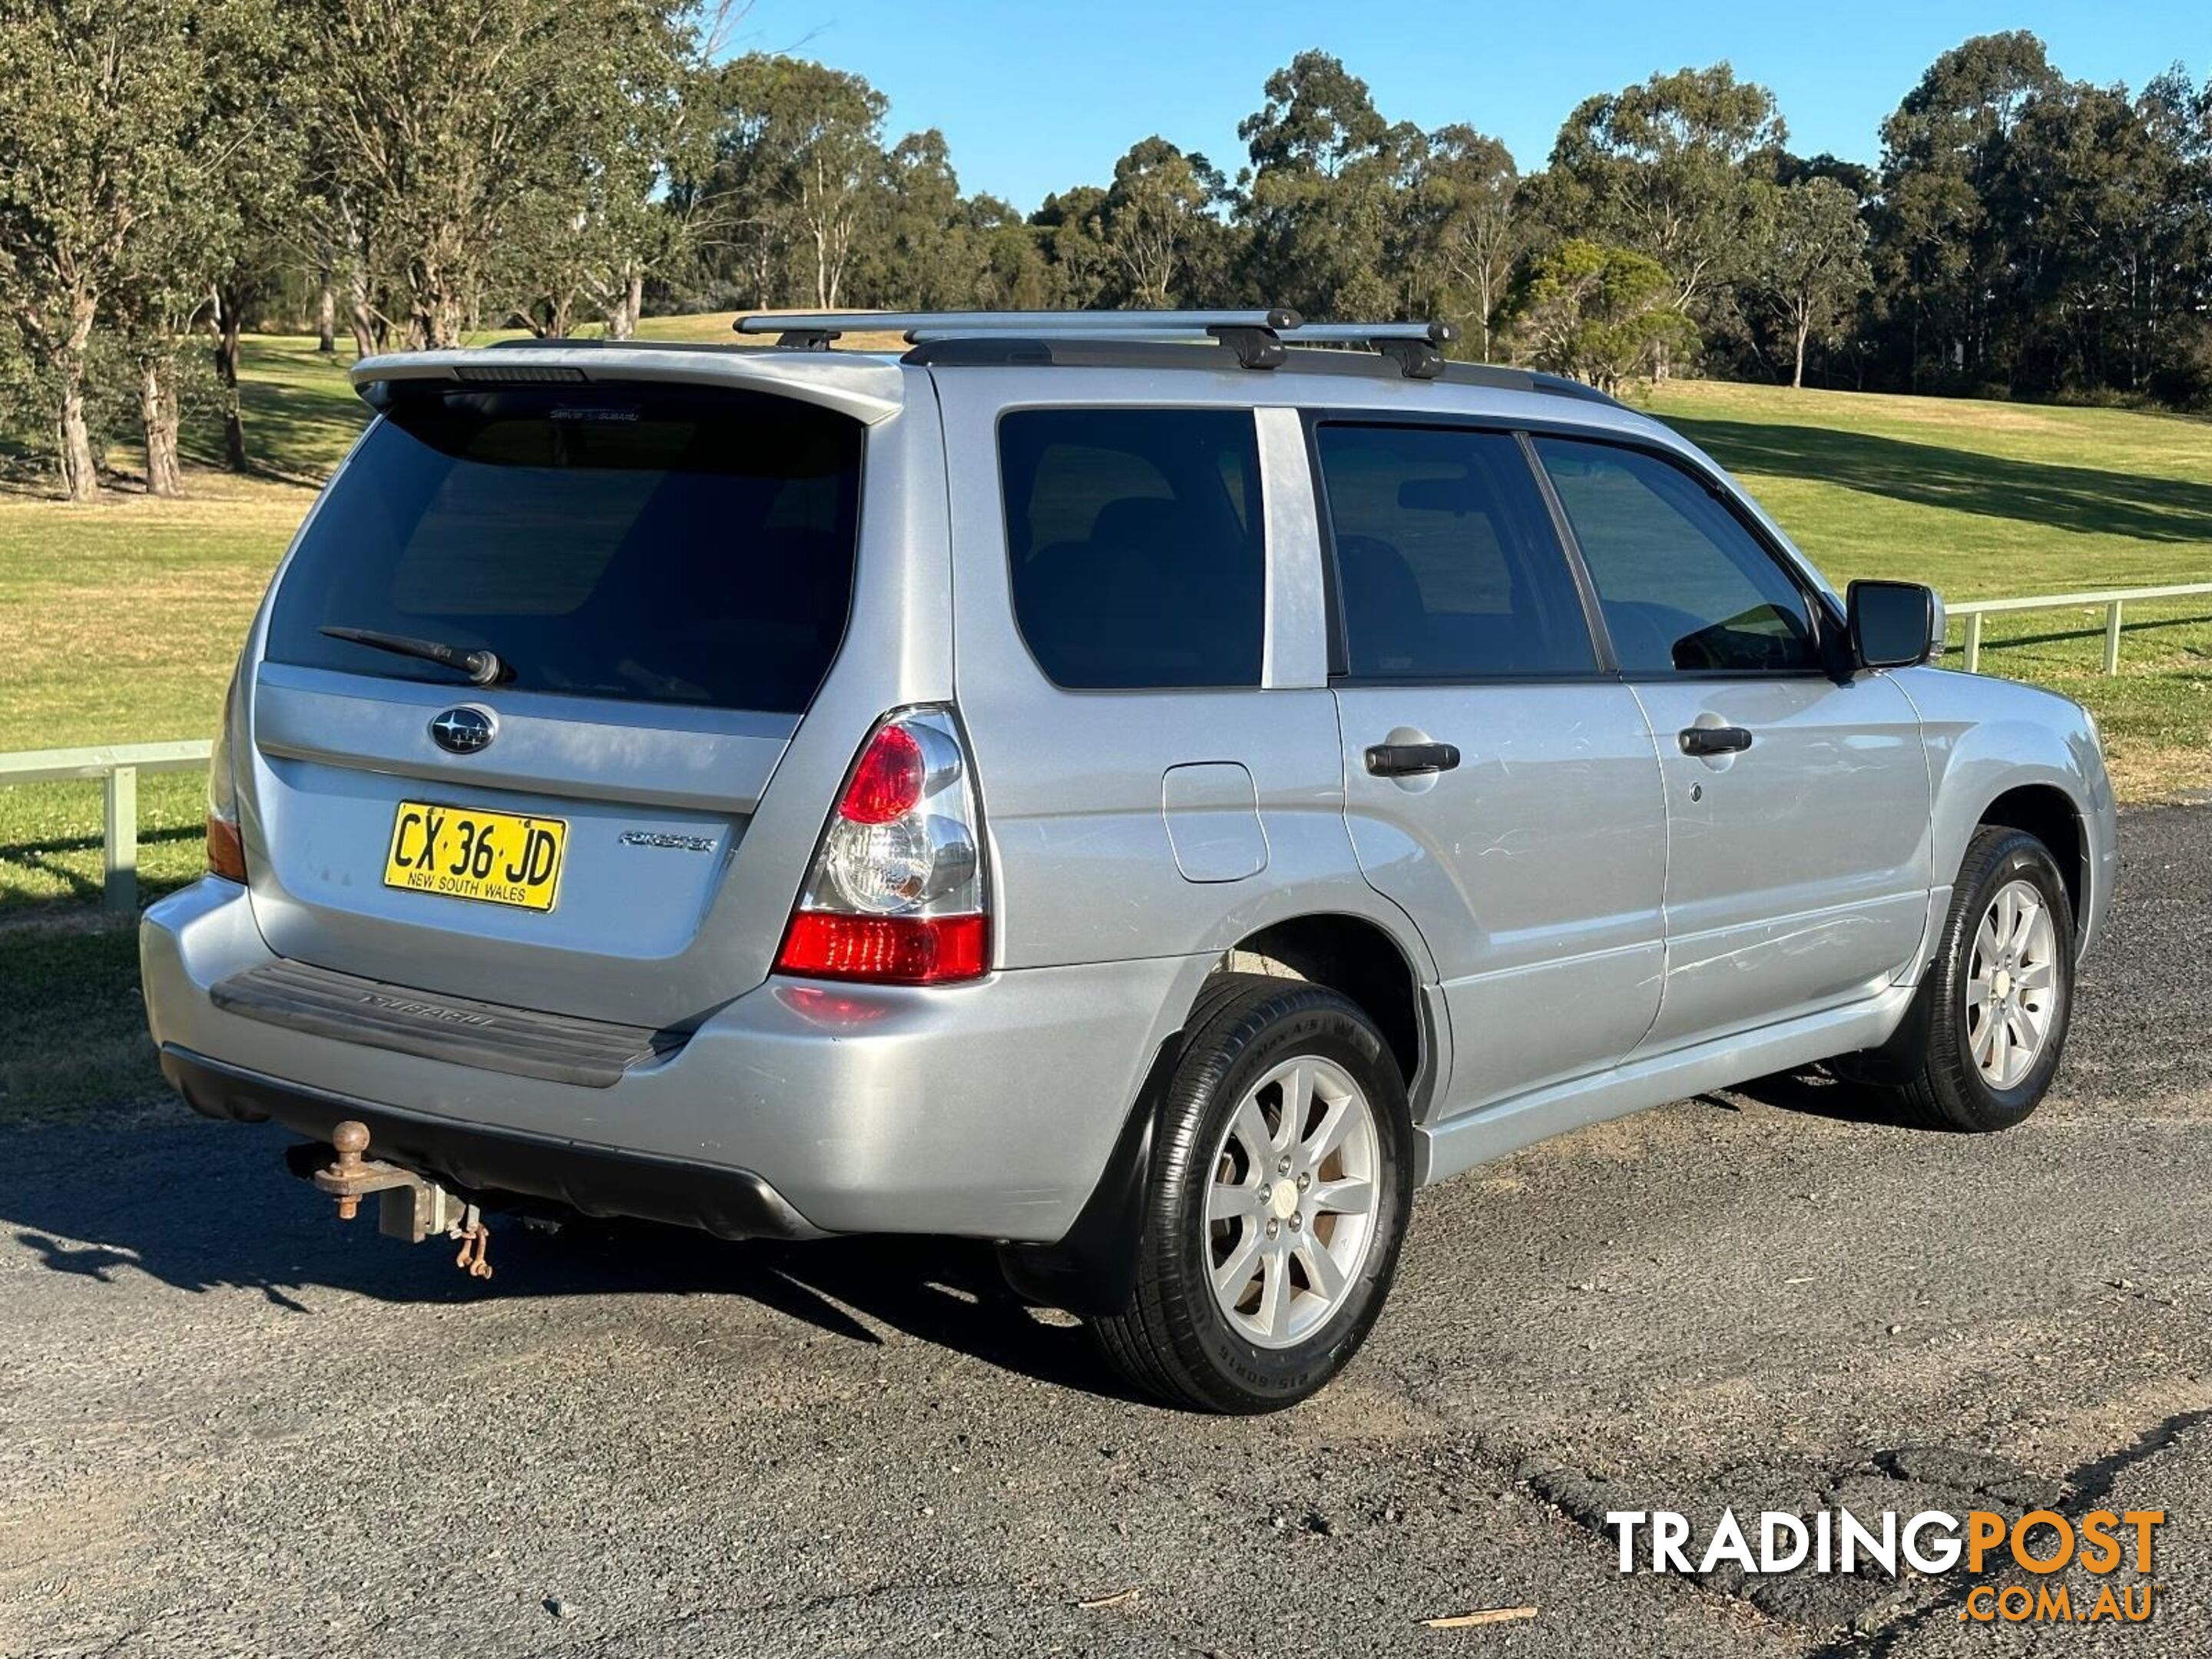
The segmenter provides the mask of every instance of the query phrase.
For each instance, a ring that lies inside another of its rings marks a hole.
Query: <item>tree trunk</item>
[[[81,379],[71,378],[64,382],[58,419],[58,460],[65,495],[72,501],[88,501],[98,498],[100,484],[85,415]]]
[[[179,416],[177,401],[166,360],[150,356],[142,361],[140,384],[141,416],[146,456],[146,491],[151,496],[173,498],[184,494],[178,451]]]
[[[243,472],[248,470],[239,371],[243,315],[235,294],[225,292],[219,284],[215,294],[216,340],[214,362],[221,388],[226,465],[232,471]],[[329,319],[326,309],[324,319],[326,342]],[[323,298],[327,301],[330,295],[325,287]]]
[[[373,314],[364,298],[356,298],[349,306],[349,325],[356,351],[357,360],[376,355],[379,344],[376,328]]]
[[[335,348],[335,295],[329,266],[321,266],[318,301],[318,352],[323,354],[333,354]]]
[[[1791,385],[1793,389],[1802,389],[1809,325],[1802,319],[1795,331],[1795,363]]]
[[[641,310],[643,276],[641,270],[633,267],[629,273],[623,289],[617,295],[608,317],[608,337],[616,341],[633,338]]]
[[[375,354],[380,343],[376,313],[372,304],[365,240],[349,210],[347,214],[347,251],[346,274],[349,324],[358,360]]]

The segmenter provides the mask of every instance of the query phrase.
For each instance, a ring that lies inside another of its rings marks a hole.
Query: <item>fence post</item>
[[[107,910],[126,912],[135,909],[137,902],[136,852],[137,768],[116,765],[104,777],[104,905]]]
[[[1965,653],[1965,670],[1969,672],[1978,672],[1984,612],[1974,611],[1969,613],[1966,618]]]
[[[2122,629],[2123,601],[2115,598],[2108,605],[2103,672],[2107,675],[2117,675],[2118,669]]]

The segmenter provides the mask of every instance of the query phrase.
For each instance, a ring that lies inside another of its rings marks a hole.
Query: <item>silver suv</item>
[[[1391,1283],[1413,1190],[1551,1134],[1762,1074],[1823,1062],[1931,1124],[1994,1131],[2032,1112],[2061,1058],[2075,975],[2115,879],[2113,803],[2094,725],[2076,705],[2025,686],[1935,669],[1942,611],[1926,587],[1861,581],[1840,598],[1708,459],[1662,425],[1571,381],[1443,361],[1439,327],[1303,325],[1290,313],[749,318],[784,349],[562,343],[373,358],[354,375],[378,416],[299,532],[243,650],[212,779],[210,876],[148,913],[143,980],[165,1070],[198,1111],[301,1132],[295,1169],[405,1238],[453,1234],[482,1268],[486,1212],[635,1215],[744,1237],[899,1231],[992,1239],[1016,1291],[1087,1316],[1108,1358],[1141,1387],[1203,1409],[1266,1410],[1315,1391],[1358,1348]],[[858,329],[904,331],[903,356],[831,349]]]

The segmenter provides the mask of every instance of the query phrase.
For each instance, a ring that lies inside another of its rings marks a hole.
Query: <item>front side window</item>
[[[1741,521],[1695,477],[1660,457],[1624,447],[1541,437],[1536,447],[1567,515],[1597,593],[1620,665],[1627,672],[1789,672],[1817,670],[1820,665],[1810,605],[1804,592]]]
[[[826,674],[844,634],[854,576],[864,428],[847,416],[784,398],[706,388],[614,385],[461,390],[405,386],[332,483],[286,569],[271,611],[266,654],[276,662],[455,685],[450,670],[323,635],[324,627],[364,629],[497,653],[522,690],[778,713],[803,712]]]
[[[1012,411],[1000,420],[1000,436],[1012,590],[1017,623],[1032,654],[1054,684],[1075,690],[1258,685],[1261,673],[1265,575],[1256,434],[1249,410],[1056,409]]]
[[[1591,672],[1596,661],[1580,598],[1539,489],[1516,440],[1508,434],[1450,428],[1327,424],[1318,428],[1317,446],[1334,544],[1348,672],[1362,679],[1431,680],[1542,677]]]

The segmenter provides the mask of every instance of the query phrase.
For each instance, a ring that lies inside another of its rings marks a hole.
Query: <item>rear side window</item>
[[[1249,410],[1059,410],[1012,411],[1000,419],[1000,441],[1014,611],[1024,640],[1048,676],[1063,688],[1101,689],[1257,686],[1261,660],[1264,559],[1255,428]]]
[[[267,655],[279,662],[458,686],[465,683],[437,665],[322,635],[325,625],[367,629],[497,652],[523,690],[781,713],[800,713],[820,685],[844,633],[854,574],[863,428],[848,417],[788,399],[716,390],[605,386],[419,392],[398,398],[332,485],[285,574],[271,613]]]
[[[1358,678],[1444,680],[1587,674],[1596,667],[1595,650],[1576,584],[1537,483],[1517,441],[1507,434],[1436,428],[1388,428],[1328,424],[1316,436],[1334,543],[1348,671]]]
[[[1633,449],[1568,440],[1537,439],[1536,447],[1565,510],[1600,599],[1619,663],[1626,672],[1791,672],[1820,668],[1812,614],[1805,594],[1741,522],[1696,478],[1662,458]]]

